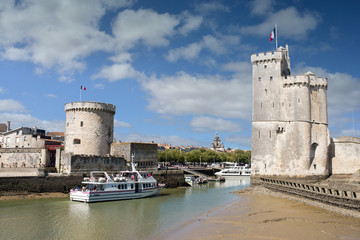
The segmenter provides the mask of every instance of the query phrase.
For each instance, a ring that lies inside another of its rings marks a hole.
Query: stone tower
[[[311,72],[298,76],[291,76],[289,50],[286,44],[286,48],[280,47],[274,52],[261,53],[252,55],[251,60],[253,68],[253,101],[252,132],[252,175],[278,175],[295,177],[324,176],[329,175],[328,152],[328,147],[330,143],[330,137],[327,120],[327,78],[318,78]]]
[[[110,145],[113,140],[115,106],[111,104],[96,102],[73,102],[65,104],[66,119],[65,140],[65,152],[77,155],[87,155],[104,156],[110,154]]]

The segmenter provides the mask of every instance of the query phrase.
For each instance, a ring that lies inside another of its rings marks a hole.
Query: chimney
[[[10,131],[10,121],[7,121],[7,131]]]

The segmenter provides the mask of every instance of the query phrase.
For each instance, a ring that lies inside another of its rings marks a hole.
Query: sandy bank
[[[5,200],[10,200],[29,199],[35,199],[54,198],[68,198],[69,196],[68,194],[55,192],[56,193],[35,193],[18,195],[14,195],[0,196],[0,201]]]
[[[270,191],[263,187],[256,187],[242,190],[236,193],[241,196],[238,200],[228,205],[205,214],[184,226],[176,232],[160,236],[158,239],[204,239],[208,240],[229,239],[302,239],[359,239],[360,233],[360,213],[354,211],[342,209],[304,199],[294,197]]]

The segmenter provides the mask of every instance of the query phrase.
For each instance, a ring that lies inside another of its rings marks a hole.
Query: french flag
[[[274,28],[270,35],[270,41],[274,40],[276,36],[276,28]]]
[[[86,90],[86,87],[85,87],[81,85],[81,90]]]

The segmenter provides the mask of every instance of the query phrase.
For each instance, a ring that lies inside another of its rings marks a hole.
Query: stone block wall
[[[126,169],[126,163],[124,158],[120,157],[115,157],[109,156],[111,157],[92,156],[76,155],[71,155],[67,162],[68,166],[68,171],[64,171],[74,175],[83,174],[87,174],[91,171],[109,171],[107,172],[114,171],[121,171]]]
[[[46,161],[48,161],[49,156],[46,149],[34,148],[8,148],[6,149],[0,149],[0,169],[3,168],[38,168],[46,164]]]
[[[331,145],[331,149],[330,153],[332,158],[331,162],[332,168],[332,174],[353,174],[360,170],[360,138],[350,137],[340,137],[338,138],[334,138]]]

